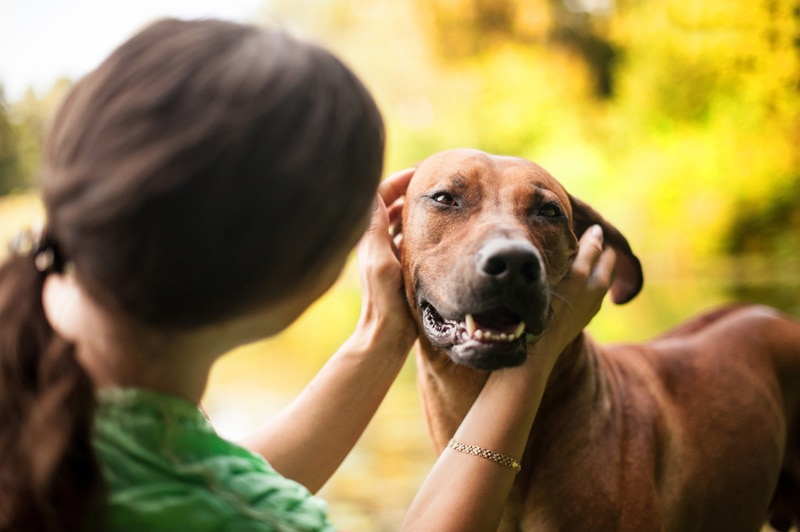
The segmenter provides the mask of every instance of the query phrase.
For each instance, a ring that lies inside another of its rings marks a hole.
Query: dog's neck
[[[568,401],[577,401],[588,404],[597,403],[598,400],[606,398],[606,383],[600,367],[600,362],[596,345],[593,339],[585,332],[581,332],[567,347],[559,356],[549,378],[540,409],[540,414],[536,418],[541,418],[557,405],[562,405]]]
[[[489,376],[488,372],[476,370],[453,363],[446,353],[434,347],[422,337],[416,347],[418,386],[428,431],[436,451],[441,452],[464,418],[477,397]],[[548,424],[559,421],[558,412],[568,404],[574,409],[575,402],[587,403],[587,407],[572,411],[592,411],[591,403],[604,405],[606,386],[598,367],[597,354],[593,340],[582,333],[563,351],[551,372],[534,429],[537,430]]]

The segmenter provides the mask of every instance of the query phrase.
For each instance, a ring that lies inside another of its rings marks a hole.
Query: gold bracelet
[[[506,455],[476,446],[462,443],[452,439],[448,441],[448,447],[456,451],[466,454],[482,457],[501,465],[509,468],[516,472],[521,471],[521,466],[520,462]]]

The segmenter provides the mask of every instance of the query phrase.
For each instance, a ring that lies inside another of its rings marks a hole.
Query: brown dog
[[[702,315],[647,344],[600,346],[582,333],[560,357],[549,380],[504,517],[503,530],[613,531],[757,531],[768,517],[778,529],[795,523],[800,505],[797,416],[800,399],[800,324],[767,307],[737,306]],[[553,288],[568,269],[577,248],[577,236],[594,222],[604,227],[605,243],[617,249],[617,275],[611,290],[613,302],[622,303],[636,296],[642,285],[641,267],[622,234],[591,208],[568,194],[550,174],[530,161],[469,150],[451,150],[430,157],[418,167],[407,192],[402,222],[402,255],[407,296],[421,332],[417,350],[418,382],[429,432],[437,452],[441,452],[474,401],[490,371],[523,363],[527,347],[546,328]]]

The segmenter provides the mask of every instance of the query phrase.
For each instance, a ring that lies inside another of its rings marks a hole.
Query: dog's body
[[[800,506],[800,478],[798,410],[800,406],[800,324],[766,307],[737,305],[701,316],[648,343],[601,346],[582,333],[560,356],[547,386],[503,520],[502,530],[578,530],[757,531],[770,516],[780,528],[795,522]],[[610,291],[615,302],[622,303],[637,295],[642,283],[640,265],[620,233],[588,206],[568,195],[548,173],[529,161],[457,149],[431,157],[419,167],[408,190],[403,220],[403,261],[408,299],[422,331],[417,352],[418,382],[429,431],[437,452],[443,449],[479,393],[490,371],[522,363],[528,345],[546,328],[551,290],[567,271],[577,247],[577,235],[594,223],[602,224],[606,240],[618,253],[618,275]]]

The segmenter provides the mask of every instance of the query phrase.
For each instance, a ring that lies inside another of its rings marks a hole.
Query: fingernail
[[[372,212],[374,213],[378,211],[379,211],[381,203],[382,203],[382,198],[377,193],[373,201],[373,205]]]
[[[600,225],[595,224],[590,227],[591,234],[602,242],[603,238],[603,231]]]

